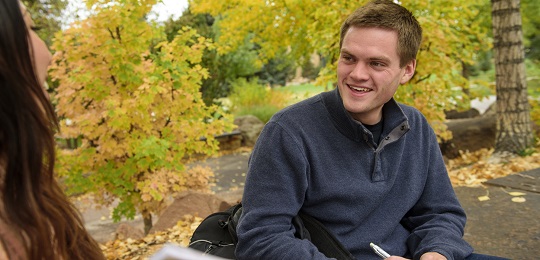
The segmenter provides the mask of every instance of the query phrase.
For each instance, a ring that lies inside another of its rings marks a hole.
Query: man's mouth
[[[359,92],[368,92],[372,91],[372,89],[360,87],[355,87],[347,84],[348,87],[353,90]]]

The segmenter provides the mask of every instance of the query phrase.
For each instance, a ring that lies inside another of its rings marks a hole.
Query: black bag
[[[232,226],[231,221],[235,213],[241,208],[241,204],[237,204],[226,211],[213,213],[204,219],[194,232],[190,241],[189,247],[203,252],[207,254],[219,256],[228,259],[235,259],[235,249],[237,241],[236,232]],[[230,233],[229,229],[234,231],[234,233]]]
[[[233,206],[226,211],[213,213],[204,219],[194,232],[190,241],[189,247],[203,252],[206,254],[214,255],[228,259],[235,259],[235,250],[237,242],[237,238],[236,227],[242,211],[242,206],[240,203]],[[335,258],[339,260],[350,260],[354,258],[332,234],[318,221],[312,217],[302,213],[294,217],[292,221],[296,231],[294,236],[300,239],[308,239],[324,254],[328,257]]]

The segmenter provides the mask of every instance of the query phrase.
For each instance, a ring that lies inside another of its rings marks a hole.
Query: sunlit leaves
[[[54,46],[56,52],[50,76],[59,83],[56,96],[58,113],[61,119],[63,137],[80,139],[81,146],[73,151],[60,153],[60,174],[69,178],[66,182],[71,191],[93,191],[97,193],[95,197],[103,203],[111,203],[115,197],[121,200],[112,215],[118,220],[122,216],[132,217],[135,211],[158,211],[165,196],[184,189],[207,189],[212,173],[207,171],[186,171],[183,166],[184,159],[193,154],[211,154],[217,151],[218,145],[214,136],[231,129],[233,121],[226,117],[214,118],[215,114],[226,115],[218,107],[205,105],[199,92],[201,80],[209,75],[200,65],[204,49],[213,48],[212,43],[201,37],[193,29],[183,28],[172,41],[165,41],[165,35],[157,27],[145,21],[144,17],[156,0],[123,0],[119,1],[87,1],[93,11],[91,17],[56,35]]]

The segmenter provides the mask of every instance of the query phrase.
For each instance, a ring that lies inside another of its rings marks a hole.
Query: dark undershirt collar
[[[373,139],[377,145],[378,144],[379,144],[381,134],[382,134],[383,126],[383,122],[382,118],[379,122],[373,125],[363,124],[372,134],[373,135]]]

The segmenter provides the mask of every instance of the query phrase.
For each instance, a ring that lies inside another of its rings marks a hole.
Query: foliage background
[[[335,62],[339,54],[339,29],[343,20],[355,9],[368,1],[353,2],[349,1],[241,1],[194,0],[189,4],[193,13],[208,13],[219,18],[219,26],[222,32],[217,39],[219,53],[226,53],[236,50],[249,35],[251,41],[261,47],[258,53],[259,59],[263,62],[274,57],[286,45],[289,49],[289,55],[299,61],[307,60],[310,54],[318,53],[328,61],[318,77],[318,85],[335,84]],[[467,106],[470,99],[476,97],[474,92],[468,91],[473,82],[466,78],[462,74],[464,64],[473,64],[476,53],[490,48],[491,42],[488,36],[489,29],[483,23],[481,10],[486,7],[485,3],[470,1],[456,1],[434,0],[430,1],[407,1],[402,4],[412,11],[424,28],[424,37],[418,59],[418,69],[410,83],[401,87],[396,96],[399,101],[409,104],[413,104],[424,113],[441,139],[449,139],[451,134],[441,122],[444,120],[444,110]]]
[[[213,137],[232,128],[232,119],[222,112],[218,106],[206,106],[199,91],[202,79],[208,77],[207,70],[200,65],[204,50],[213,48],[213,44],[190,28],[180,29],[171,41],[167,41],[163,32],[154,24],[147,22],[144,18],[156,0],[134,0],[108,1],[90,0],[86,3],[95,11],[91,16],[56,35],[53,48],[56,52],[51,70],[51,76],[58,84],[56,96],[58,114],[62,119],[61,124],[63,137],[80,139],[80,146],[73,150],[62,150],[59,154],[58,172],[60,176],[67,176],[65,183],[71,193],[94,192],[99,204],[110,205],[116,200],[120,201],[113,211],[113,218],[119,221],[122,216],[133,218],[136,212],[142,213],[146,223],[151,225],[151,213],[159,212],[164,204],[165,198],[185,189],[207,190],[211,175],[204,171],[185,169],[184,164],[188,157],[198,154],[211,154],[217,151],[218,143]]]

